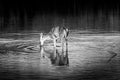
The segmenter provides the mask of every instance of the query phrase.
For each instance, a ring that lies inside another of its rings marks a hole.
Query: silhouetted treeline
[[[5,31],[10,32],[28,31],[34,31],[49,30],[51,27],[59,25],[60,26],[66,26],[70,28],[71,29],[73,29],[88,30],[93,29],[109,31],[120,31],[120,17],[119,12],[115,11],[117,12],[112,11],[110,12],[106,12],[106,13],[101,10],[100,12],[99,10],[99,12],[95,14],[91,12],[86,12],[88,11],[81,13],[83,14],[75,15],[68,15],[70,14],[63,16],[64,15],[59,15],[55,13],[53,14],[36,14],[33,16],[32,17],[25,12],[23,13],[19,13],[19,12],[15,14],[16,13],[10,12],[6,15],[1,15],[0,18],[0,31],[3,32]]]
[[[0,32],[11,32],[30,31],[49,31],[51,27],[56,26],[66,26],[70,28],[70,29],[89,30],[93,29],[97,30],[112,31],[120,31],[120,15],[119,6],[115,5],[115,4],[111,6],[111,4],[109,5],[104,4],[101,1],[102,5],[94,4],[94,2],[88,3],[85,2],[83,5],[82,0],[80,3],[79,1],[81,0],[77,0],[69,1],[69,0],[62,2],[60,1],[58,2],[55,0],[52,3],[51,1],[45,2],[35,2],[31,1],[31,3],[25,2],[15,1],[15,3],[10,2],[12,1],[4,2],[0,1]],[[96,1],[96,2],[100,3],[97,1]]]

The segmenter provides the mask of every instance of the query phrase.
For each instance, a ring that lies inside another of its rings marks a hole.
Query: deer
[[[55,52],[54,53],[56,56],[56,50],[57,40],[60,40],[62,48],[62,53],[64,50],[64,44],[66,44],[66,51],[68,51],[67,48],[68,50],[67,44],[68,46],[68,42],[67,38],[69,33],[69,29],[68,28],[56,26],[57,27],[53,27],[50,32],[46,35],[45,35],[42,33],[40,33],[40,47],[42,47],[43,46],[45,41],[48,40],[52,40],[54,45]]]

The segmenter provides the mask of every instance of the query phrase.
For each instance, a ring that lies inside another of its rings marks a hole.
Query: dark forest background
[[[111,31],[120,31],[120,9],[119,2],[115,2],[109,1],[105,2],[105,0],[104,1],[100,1],[96,0],[97,1],[91,1],[71,0],[63,0],[65,1],[59,0],[44,0],[36,1],[32,0],[26,1],[21,1],[3,0],[5,1],[0,1],[0,32],[20,32],[29,31],[36,32],[46,30],[44,31],[49,31],[51,27],[59,25],[60,26],[66,26],[70,28],[70,29],[85,30],[92,30]]]

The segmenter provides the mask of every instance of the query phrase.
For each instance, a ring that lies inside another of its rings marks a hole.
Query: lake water
[[[27,53],[26,52],[22,52],[22,50],[18,50],[11,48],[13,49],[9,48],[12,46],[3,47],[3,49],[1,45],[0,52],[0,78],[1,80],[5,79],[16,80],[52,80],[50,79],[57,80],[55,79],[64,80],[116,80],[120,79],[119,74],[120,76],[120,61],[119,48],[120,48],[118,45],[120,37],[114,37],[113,35],[113,38],[107,37],[93,37],[80,38],[82,39],[75,41],[76,40],[70,41],[69,39],[68,52],[69,65],[59,66],[51,64],[50,55],[53,54],[51,46],[47,46],[45,49],[44,54],[45,54],[45,58],[40,58],[40,54],[39,49],[37,46],[32,47],[37,50],[36,51]],[[108,50],[111,50],[115,52],[118,52],[116,56],[108,62],[108,61],[111,57],[113,55],[109,53]],[[111,48],[111,46],[114,42],[115,45],[115,49]],[[87,41],[83,41],[84,38]]]

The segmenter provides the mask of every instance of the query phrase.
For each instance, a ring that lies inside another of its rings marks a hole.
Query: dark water
[[[7,43],[7,48],[1,46],[0,57],[0,80],[6,80],[4,79],[15,80],[52,80],[50,79],[57,80],[55,79],[64,80],[118,80],[120,79],[119,74],[120,76],[120,57],[118,53],[116,57],[115,57],[109,62],[107,62],[111,56],[107,51],[99,49],[92,47],[97,43],[85,42],[80,42],[74,43],[75,42],[70,43],[69,41],[68,52],[69,65],[65,66],[67,65],[63,66],[53,65],[51,61],[50,54],[52,54],[52,50],[47,48],[52,48],[50,47],[46,47],[46,52],[45,50],[44,52],[46,56],[44,57],[46,58],[40,58],[40,53],[38,50],[39,48],[35,46],[33,48],[37,50],[33,52],[23,52],[21,48],[21,50],[14,49],[14,47],[9,46],[9,49]],[[32,48],[31,51],[33,51]],[[5,53],[4,51],[5,49]]]
[[[51,64],[51,60],[50,59],[46,57],[42,59],[40,59],[40,54],[38,53],[32,53],[30,54],[25,54],[13,55],[15,54],[0,55],[0,78],[3,79],[11,79],[26,80],[41,79],[45,80],[48,79],[71,79],[69,80],[83,79],[90,80],[88,79],[94,80],[98,79],[99,80],[118,79],[118,74],[119,76],[120,70],[119,63],[116,61],[115,60],[109,63],[106,63],[106,60],[99,59],[99,57],[95,57],[90,60],[87,60],[90,58],[81,58],[80,60],[79,56],[76,55],[76,59],[72,58],[69,56],[69,66],[56,66]]]

